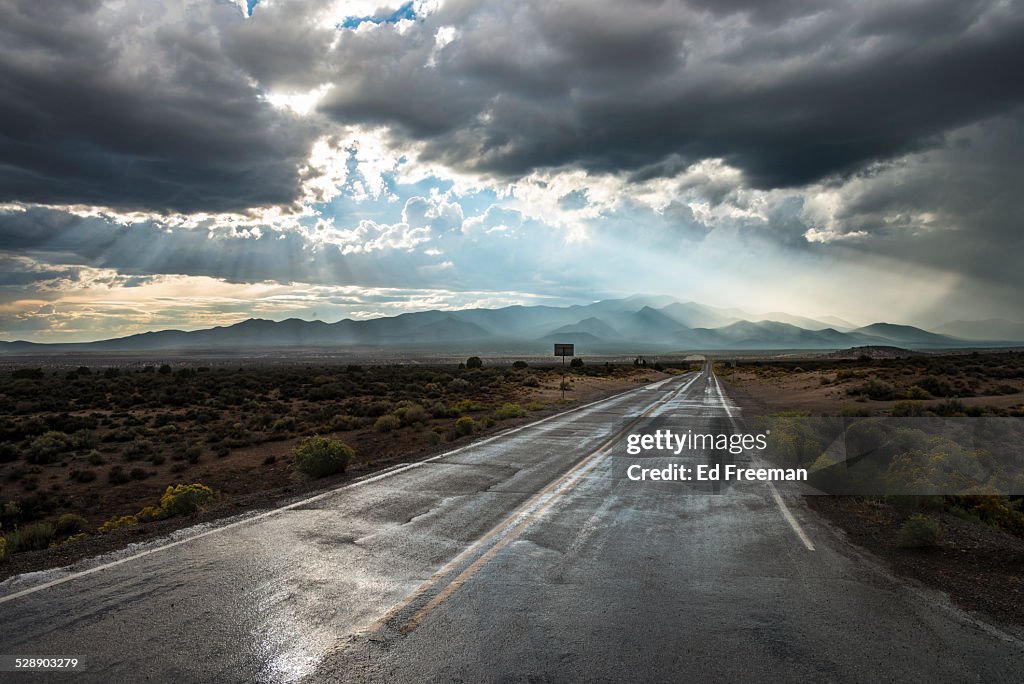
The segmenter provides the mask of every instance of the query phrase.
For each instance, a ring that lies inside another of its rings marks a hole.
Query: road
[[[423,462],[406,464],[299,503],[147,546],[68,571],[18,578],[0,585],[0,655],[77,655],[87,668],[68,681],[796,681],[1024,681],[1024,644],[949,607],[934,595],[899,582],[848,546],[794,498],[759,481],[719,487],[706,483],[630,481],[627,466],[722,460],[722,455],[697,452],[662,458],[627,456],[624,436],[653,420],[696,431],[742,430],[742,414],[707,367],[478,442]],[[17,679],[51,680],[54,676],[20,674]]]

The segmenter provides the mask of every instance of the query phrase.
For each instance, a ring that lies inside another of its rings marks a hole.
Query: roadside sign
[[[570,357],[574,356],[574,344],[559,344],[557,342],[554,346],[554,355],[564,357],[568,356]]]

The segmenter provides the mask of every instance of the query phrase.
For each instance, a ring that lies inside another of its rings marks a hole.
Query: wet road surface
[[[420,463],[404,465],[303,502],[197,533],[204,535],[150,546],[68,571],[26,577],[0,584],[0,655],[78,655],[86,671],[62,676],[72,681],[832,681],[1024,681],[1024,645],[1007,634],[946,607],[931,595],[897,581],[853,551],[795,499],[761,481],[716,487],[709,483],[630,481],[627,467],[729,460],[744,464],[750,457],[693,452],[657,458],[626,455],[625,434],[665,420],[675,429],[722,432],[742,429],[742,417],[709,367],[510,431]],[[55,678],[21,673],[17,680]]]

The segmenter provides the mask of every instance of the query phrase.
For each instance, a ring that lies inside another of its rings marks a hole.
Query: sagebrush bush
[[[7,552],[11,554],[26,551],[47,549],[53,541],[55,536],[55,526],[50,523],[41,522],[22,526],[6,535],[7,541]]]
[[[431,415],[420,405],[414,403],[405,408],[402,418],[403,422],[409,425],[413,425],[419,423],[424,423],[428,421]]]
[[[68,437],[65,433],[56,431],[48,431],[33,440],[30,444],[25,456],[26,461],[32,464],[45,464],[57,462],[69,446]]]
[[[906,398],[914,400],[923,400],[930,399],[932,396],[930,392],[916,385],[911,385],[906,392]]]
[[[469,382],[461,378],[456,378],[449,382],[447,388],[452,391],[461,392],[469,389],[471,385]]]
[[[525,416],[527,412],[517,403],[504,403],[499,409],[495,411],[494,417],[499,420],[502,420],[521,417]]]
[[[387,414],[379,417],[374,423],[374,429],[379,432],[385,433],[394,431],[401,427],[401,419],[397,416],[393,414]]]
[[[97,533],[104,534],[114,530],[132,526],[138,524],[138,519],[133,515],[128,515],[124,516],[116,516],[109,519],[103,523],[97,530]]]
[[[132,479],[126,471],[119,465],[114,465],[108,472],[108,481],[112,484],[123,484],[128,482]]]
[[[897,537],[897,545],[904,548],[924,548],[936,546],[939,542],[940,534],[938,523],[930,517],[920,514],[913,514],[902,524]]]
[[[161,508],[154,506],[146,506],[135,515],[139,523],[150,522],[163,518],[166,514]]]
[[[455,427],[456,433],[459,435],[464,436],[472,434],[476,428],[476,424],[473,418],[469,416],[463,416],[456,420]]]
[[[872,379],[860,387],[857,392],[864,395],[873,400],[889,400],[897,397],[895,388],[892,384],[876,379]]]
[[[198,511],[215,497],[214,491],[210,488],[199,483],[181,484],[168,487],[161,498],[160,507],[166,517],[190,515]]]
[[[294,452],[294,461],[297,468],[305,474],[315,478],[323,477],[344,471],[349,463],[356,456],[354,450],[342,441],[319,436],[312,436],[303,440]]]
[[[87,525],[87,521],[82,516],[70,513],[60,515],[55,525],[55,533],[62,535],[72,535],[83,531]]]
[[[522,379],[521,384],[526,387],[536,388],[540,386],[540,381],[536,376],[532,375],[527,375]]]

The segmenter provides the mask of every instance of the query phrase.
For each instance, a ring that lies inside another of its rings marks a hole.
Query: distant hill
[[[949,347],[964,346],[964,341],[959,339],[926,331],[922,329],[912,326],[887,323],[875,323],[870,325],[855,329],[852,333],[871,336],[897,343],[895,346],[916,347]]]
[[[620,333],[609,325],[597,317],[589,317],[573,324],[565,325],[553,330],[547,337],[562,335],[573,334],[586,333],[603,340],[613,340],[621,338]]]
[[[703,350],[730,349],[835,349],[884,341],[882,339],[867,335],[842,333],[830,328],[819,330],[808,330],[791,324],[774,321],[740,321],[729,325],[714,329],[696,329],[685,331],[679,335],[678,340],[684,347]]]
[[[87,343],[41,344],[20,341],[0,342],[0,354],[194,350],[240,351],[253,349],[328,348],[470,350],[547,353],[554,342],[574,343],[579,354],[737,350],[805,349],[838,350],[867,346],[918,349],[964,348],[984,339],[987,346],[1011,346],[1024,331],[1010,321],[953,322],[943,328],[963,335],[942,334],[907,325],[879,323],[853,329],[837,329],[823,320],[775,312],[759,315],[736,309],[722,309],[669,297],[642,295],[567,307],[513,306],[497,309],[433,310],[365,320],[344,319],[330,324],[322,321],[248,319],[235,324],[194,331],[164,330]],[[988,341],[994,336],[1011,340],[1006,343]]]

